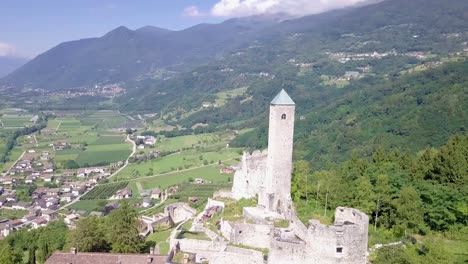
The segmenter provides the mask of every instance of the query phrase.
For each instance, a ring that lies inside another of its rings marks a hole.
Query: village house
[[[161,190],[157,188],[158,189],[154,189],[151,191],[150,198],[153,199],[160,199],[161,197]]]
[[[151,206],[152,202],[150,198],[144,198],[142,203],[142,207],[146,208]]]
[[[83,178],[81,177],[86,177],[90,175],[90,174],[97,173],[106,174],[108,170],[108,167],[104,166],[100,167],[92,167],[82,168],[78,169],[77,174],[77,176]]]
[[[120,199],[131,198],[132,196],[132,192],[130,188],[126,187],[126,188],[120,190],[116,192],[115,196],[114,194],[114,199]]]
[[[25,178],[25,183],[27,184],[31,184],[35,182],[36,178],[35,176],[29,176]]]
[[[52,182],[54,178],[54,176],[49,174],[46,174],[42,176],[42,178],[44,181],[45,182]]]
[[[12,209],[21,210],[27,210],[31,205],[31,203],[25,202],[19,202],[17,203],[16,203],[12,205]]]
[[[16,179],[9,177],[5,177],[1,179],[0,178],[0,183],[4,185],[13,185],[16,181]]]
[[[17,199],[15,194],[9,194],[5,196],[5,198],[7,202],[16,202],[17,200]]]
[[[78,186],[72,190],[72,194],[75,196],[78,196],[84,193],[86,189],[86,187],[82,186]]]
[[[30,213],[28,214],[24,216],[23,216],[21,220],[25,223],[30,222],[36,218],[37,217],[36,214],[32,213]]]
[[[36,219],[32,221],[32,226],[35,230],[36,229],[40,227],[45,227],[47,225],[48,221],[45,217],[37,217]]]
[[[74,197],[75,196],[71,193],[64,193],[66,194],[62,194],[60,197],[60,201],[62,202],[66,202],[68,203],[72,201]]]
[[[64,219],[64,222],[69,225],[73,224],[79,217],[79,215],[75,214],[71,214],[67,215]]]
[[[195,178],[193,182],[195,184],[205,184],[206,182],[204,179],[200,178]]]
[[[41,214],[43,218],[44,218],[48,221],[50,221],[54,220],[57,216],[57,212],[56,212],[52,210],[47,210],[47,209],[45,210],[41,210]]]
[[[50,196],[54,196],[54,197],[58,196],[61,192],[60,188],[48,188],[50,189],[45,189],[45,191],[46,195]]]
[[[225,174],[232,174],[236,171],[235,170],[232,166],[228,166],[226,167],[222,167],[224,168],[220,169],[220,173]]]

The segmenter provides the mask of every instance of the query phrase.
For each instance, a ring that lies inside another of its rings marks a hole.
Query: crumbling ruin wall
[[[271,242],[270,249],[268,257],[268,264],[274,264],[278,263],[285,264],[317,263],[324,264],[319,262],[312,262],[307,253],[307,245],[298,243],[284,242],[273,239]]]
[[[335,222],[332,226],[323,225],[317,220],[310,220],[306,235],[302,234],[299,241],[292,241],[290,233],[284,233],[275,234],[272,240],[269,259],[277,260],[277,263],[291,264],[302,263],[341,264],[366,264],[368,225],[369,220],[367,215],[355,209],[339,207],[335,212]],[[294,227],[296,226],[302,229],[300,224],[291,224],[294,234],[298,237]],[[276,263],[274,261],[268,263]],[[280,231],[285,232],[285,230]]]
[[[211,241],[191,239],[171,239],[170,243],[171,247],[172,248],[178,245],[179,250],[185,252],[193,253],[197,253],[199,251],[223,251],[227,248],[227,243],[222,241]]]
[[[237,200],[244,198],[253,198],[261,192],[261,190],[264,186],[265,175],[266,171],[267,157],[267,151],[266,150],[262,151],[256,151],[251,154],[244,152],[241,163],[241,169],[236,171],[233,181],[232,193],[232,197]]]
[[[234,244],[240,244],[258,248],[269,248],[270,244],[270,237],[272,226],[270,225],[255,224],[243,223],[234,223],[226,221],[221,221],[221,231],[224,237]]]
[[[259,251],[240,248],[228,246],[224,252],[220,252],[212,256],[208,263],[213,264],[224,264],[228,263],[243,264],[264,264],[263,254]]]
[[[164,210],[164,214],[169,215],[169,216],[173,222],[174,223],[176,224],[186,220],[190,218],[194,215],[196,214],[196,210],[185,203],[175,203],[167,206],[166,206]]]

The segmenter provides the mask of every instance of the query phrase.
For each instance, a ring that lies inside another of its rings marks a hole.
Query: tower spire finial
[[[293,101],[284,89],[282,89],[275,97],[271,102],[270,104],[273,105],[295,105],[294,101]]]

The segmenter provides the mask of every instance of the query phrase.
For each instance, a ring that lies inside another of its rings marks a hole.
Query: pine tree
[[[32,245],[29,249],[28,264],[36,264],[36,249],[35,245]]]
[[[128,202],[124,200],[121,204],[120,208],[112,211],[107,220],[108,226],[109,227],[108,231],[109,241],[111,241],[112,252],[121,253],[137,253],[141,251],[144,245],[142,238],[139,236],[138,225],[138,215],[135,209],[131,207]]]

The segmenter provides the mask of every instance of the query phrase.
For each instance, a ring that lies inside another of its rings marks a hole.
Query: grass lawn
[[[221,138],[215,134],[200,134],[198,135],[190,135],[168,138],[164,138],[159,142],[157,144],[156,148],[161,151],[180,150],[184,148],[190,148],[196,146],[202,146],[215,144],[220,142]]]
[[[81,200],[69,206],[70,209],[79,210],[84,210],[88,212],[88,213],[92,211],[98,211],[102,210],[103,207],[97,204],[101,202],[102,202],[103,205],[107,204],[109,202],[106,200]]]
[[[104,135],[106,136],[101,136],[94,142],[92,142],[92,145],[107,145],[124,143],[125,141],[125,137],[121,135]]]
[[[218,106],[222,106],[229,100],[227,99],[233,98],[237,96],[242,95],[247,91],[248,87],[242,87],[235,89],[216,93],[217,98],[215,102]]]
[[[449,253],[453,255],[453,258],[456,264],[468,263],[468,240],[462,241],[464,240],[444,240],[444,244],[445,250]]]
[[[240,156],[237,149],[221,149],[220,151],[202,152],[198,152],[194,150],[167,156],[139,164],[135,163],[129,165],[116,177],[119,179],[128,179],[154,175],[192,168],[202,166],[207,163],[212,164],[218,163],[219,160],[227,160],[236,158]]]
[[[77,157],[76,162],[81,166],[85,166],[85,164],[91,165],[95,164],[104,163],[108,164],[114,162],[122,161],[126,160],[131,152],[129,144],[124,143],[120,144],[100,145],[90,145],[86,147],[86,150],[81,152]]]
[[[160,231],[156,231],[148,236],[146,239],[146,241],[151,241],[156,243],[157,244],[165,241],[169,238],[170,234],[174,229],[176,227],[171,227],[173,228],[168,228]]]
[[[138,180],[141,184],[144,189],[162,188],[163,189],[173,185],[184,183],[188,183],[190,178],[202,178],[206,180],[212,181],[214,183],[227,183],[229,178],[232,180],[233,175],[220,174],[218,166],[206,166],[208,167],[197,168],[197,169],[181,172],[176,172],[161,176]]]
[[[0,209],[0,220],[3,219],[7,219],[14,220],[19,219],[28,214],[28,212],[27,210],[23,210],[5,209]]]

